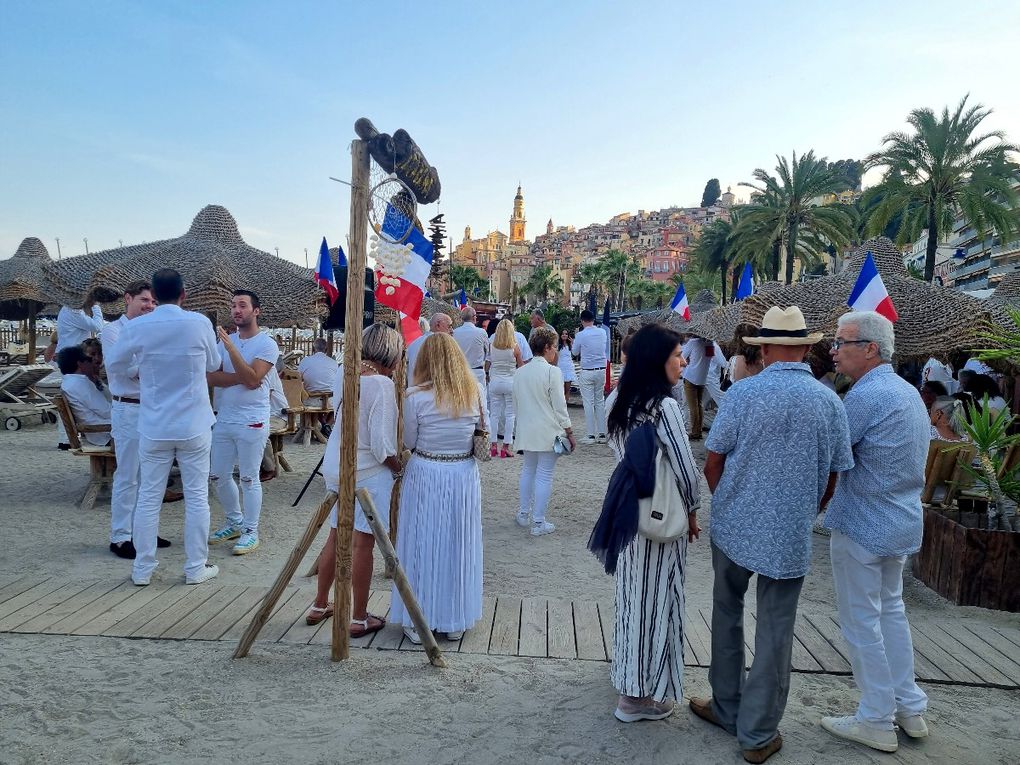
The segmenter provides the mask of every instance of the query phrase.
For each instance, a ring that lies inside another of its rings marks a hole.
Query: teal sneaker
[[[234,555],[243,555],[251,552],[258,548],[260,544],[257,533],[250,531],[245,531],[235,545],[232,551]]]
[[[213,533],[208,540],[209,544],[217,544],[221,542],[239,538],[241,535],[241,528],[228,524]]]

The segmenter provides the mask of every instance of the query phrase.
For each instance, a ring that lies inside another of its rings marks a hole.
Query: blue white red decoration
[[[467,307],[467,299],[465,291],[462,287],[461,289],[458,298],[459,307],[462,309]]]
[[[410,342],[422,334],[418,325],[427,279],[431,270],[434,247],[430,241],[414,228],[405,216],[389,205],[382,226],[382,237],[373,235],[370,247],[376,269],[376,298],[380,303],[397,311],[400,315],[405,342]],[[397,238],[411,226],[411,232],[404,243],[398,245],[385,237]]]
[[[671,304],[672,311],[678,314],[686,321],[690,321],[691,314],[687,297],[685,291],[683,283],[680,283],[675,294]]]
[[[848,302],[851,309],[857,311],[875,311],[893,322],[897,321],[898,315],[879,273],[871,252],[868,252]]]
[[[323,237],[320,249],[319,258],[315,269],[314,276],[315,280],[327,294],[330,306],[334,303],[340,294],[334,276],[332,264],[326,239]]]

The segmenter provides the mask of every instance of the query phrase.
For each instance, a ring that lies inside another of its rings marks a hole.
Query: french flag
[[[685,291],[682,281],[678,287],[671,304],[672,311],[680,315],[686,321],[690,321],[691,314],[687,297]]]
[[[426,281],[431,271],[434,248],[430,241],[397,209],[389,205],[380,232],[393,240],[398,239],[410,228],[411,232],[404,243],[411,247],[411,254],[397,274],[389,273],[385,282],[380,278],[384,275],[377,269],[375,295],[378,302],[395,310],[400,314],[402,330],[406,344],[422,335],[418,322],[426,289]],[[393,284],[394,277],[398,283]]]
[[[339,292],[334,275],[333,268],[326,239],[323,237],[320,249],[319,258],[314,273],[315,280],[328,295],[329,303],[331,305],[338,299]]]
[[[848,302],[851,309],[857,311],[875,311],[893,322],[897,321],[898,315],[876,266],[872,253],[868,252]]]
[[[465,291],[462,287],[459,294],[459,307],[462,309],[467,307],[467,299]]]

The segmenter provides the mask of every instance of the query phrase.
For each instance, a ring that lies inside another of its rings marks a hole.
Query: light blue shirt
[[[847,470],[853,466],[846,412],[837,395],[816,381],[806,363],[779,362],[768,365],[763,372],[734,384],[723,399],[706,441],[706,449],[726,456],[724,469],[711,503],[711,540],[733,563],[775,580],[805,577],[810,567],[812,526],[831,473]]]
[[[924,474],[930,438],[930,420],[917,390],[894,372],[890,364],[882,364],[862,376],[847,395],[844,402],[848,420],[855,465],[840,476],[835,494],[829,506],[824,525],[828,528],[841,531],[875,556],[900,556],[915,553],[920,547],[922,536],[922,509],[920,497],[925,481]]]

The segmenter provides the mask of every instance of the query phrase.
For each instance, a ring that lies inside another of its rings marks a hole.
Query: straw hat
[[[821,340],[823,336],[822,332],[808,334],[805,319],[799,307],[793,306],[786,308],[780,308],[773,305],[764,315],[759,335],[755,337],[743,337],[744,342],[754,345],[770,344],[775,345],[811,345]]]

